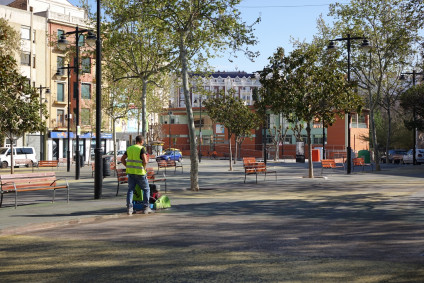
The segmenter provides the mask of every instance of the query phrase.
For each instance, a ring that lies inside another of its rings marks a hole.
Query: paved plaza
[[[183,162],[184,172],[167,170],[167,194],[171,200],[172,207],[149,215],[126,216],[125,204],[126,184],[121,187],[119,195],[115,197],[117,182],[113,176],[104,178],[102,199],[94,200],[94,179],[91,175],[91,166],[82,167],[80,180],[74,180],[74,168],[68,173],[65,166],[54,170],[59,178],[67,178],[71,188],[70,204],[66,203],[66,192],[57,192],[55,203],[51,203],[51,192],[23,193],[18,196],[18,209],[14,208],[13,194],[5,195],[3,206],[0,210],[0,277],[3,282],[269,282],[424,282],[424,166],[385,165],[380,172],[362,171],[357,169],[348,176],[341,170],[326,170],[322,178],[320,164],[314,162],[316,179],[305,178],[308,172],[307,164],[270,161],[268,165],[277,171],[277,182],[274,175],[259,176],[257,185],[254,176],[248,176],[245,184],[242,162],[238,161],[233,171],[229,171],[229,161],[202,159],[199,176],[201,191],[195,192],[189,191],[190,165],[187,157]]]

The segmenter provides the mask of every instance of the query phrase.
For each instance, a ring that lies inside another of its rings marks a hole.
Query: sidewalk
[[[55,204],[50,203],[51,194],[31,196],[22,194],[17,210],[13,206],[13,197],[7,196],[8,207],[0,208],[0,226],[2,270],[0,276],[5,282],[47,281],[54,282],[308,282],[421,282],[424,277],[424,208],[422,204],[424,200],[424,166],[385,166],[381,172],[355,172],[347,176],[342,170],[326,171],[326,178],[304,179],[308,171],[306,164],[268,162],[278,173],[278,181],[271,175],[265,182],[261,175],[255,185],[255,176],[249,176],[245,185],[241,161],[235,165],[233,173],[228,171],[228,161],[203,159],[200,165],[200,192],[189,191],[189,161],[184,159],[184,174],[168,172],[168,194],[173,207],[150,215],[137,214],[127,217],[125,209],[125,189],[115,198],[116,180],[112,177],[104,178],[103,198],[94,201],[94,181],[89,170],[83,167],[81,180],[75,181],[72,174],[58,171],[58,175],[68,175],[71,182],[71,201],[69,205],[58,195]],[[319,175],[321,169],[316,163],[315,174]]]
[[[66,204],[66,194],[64,190],[56,192],[56,198],[55,203],[51,203],[52,191],[45,191],[18,194],[18,209],[14,208],[14,194],[6,194],[3,201],[3,205],[0,209],[0,235],[16,234],[48,228],[113,218],[126,217],[125,208],[127,185],[121,185],[119,195],[115,197],[117,186],[117,181],[114,174],[103,179],[102,198],[94,201],[94,178],[92,178],[91,166],[86,166],[80,169],[80,180],[75,180],[75,167],[71,167],[71,172],[66,172],[66,165],[54,170],[58,178],[66,178],[70,186],[70,203]],[[382,172],[357,171],[348,176],[340,170],[324,171],[325,178],[321,178],[321,169],[319,163],[314,163],[315,179],[307,179],[307,164],[291,163],[284,163],[269,161],[267,165],[277,170],[278,179],[276,182],[273,173],[264,181],[262,176],[258,176],[258,184],[255,184],[255,176],[247,176],[246,184],[244,184],[244,172],[242,166],[242,162],[238,161],[234,167],[232,172],[228,171],[229,167],[229,160],[217,160],[201,159],[199,177],[200,193],[190,192],[190,166],[188,158],[183,161],[184,167],[184,174],[179,170],[174,174],[173,170],[167,170],[167,194],[170,198],[173,206],[193,202],[192,196],[199,194],[213,201],[216,191],[222,191],[235,192],[241,190],[261,189],[265,188],[274,189],[290,186],[305,186],[313,187],[317,185],[337,183],[363,183],[381,181],[381,182],[397,184],[396,186],[405,186],[407,182],[399,181],[403,179],[424,177],[424,166],[386,166]],[[18,172],[31,172],[31,169],[19,168]],[[148,165],[157,171],[156,163],[152,162]],[[9,174],[10,170],[1,169],[1,174]],[[49,167],[34,171],[52,171]],[[160,191],[165,194],[163,184]],[[424,198],[424,192],[419,194]]]

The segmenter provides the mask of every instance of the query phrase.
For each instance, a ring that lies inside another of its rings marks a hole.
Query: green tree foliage
[[[30,87],[27,78],[21,75],[17,70],[17,66],[14,58],[10,55],[0,55],[0,132],[5,133],[10,140],[13,148],[13,141],[27,132],[31,133],[45,130],[45,124],[41,121],[40,112],[40,107],[42,115],[47,116],[47,111],[45,105],[40,105],[39,99],[39,95],[35,88]],[[14,167],[11,165],[11,172],[14,173]]]
[[[405,112],[409,114],[404,121],[407,128],[411,130],[415,128],[419,130],[424,131],[424,85],[420,84],[410,88],[402,93],[400,101],[401,101],[401,105]],[[413,117],[415,113],[415,118]]]
[[[326,125],[330,125],[334,122],[336,115],[352,111],[359,111],[362,105],[362,101],[360,97],[353,92],[353,86],[346,81],[344,73],[340,72],[335,62],[334,58],[327,58],[323,53],[322,44],[317,43],[309,44],[297,44],[296,48],[287,57],[282,48],[278,49],[274,56],[270,58],[270,64],[260,72],[260,81],[263,87],[260,91],[261,100],[257,104],[262,112],[268,108],[275,113],[285,113],[285,115],[290,122],[305,121],[309,144],[311,139],[311,124],[314,119],[318,118]],[[312,159],[309,157],[309,177],[313,177]],[[312,149],[309,145],[309,156],[312,156]]]
[[[239,98],[234,97],[232,91],[227,95],[221,95],[218,97],[209,98],[204,104],[210,118],[215,122],[222,124],[228,131],[230,159],[230,171],[232,171],[232,152],[231,137],[234,135],[240,147],[245,138],[251,135],[251,131],[260,124],[260,120],[257,114],[251,111],[251,109]]]
[[[0,18],[0,55],[9,55],[14,56],[16,51],[17,52],[18,52],[20,47],[19,42],[20,44],[20,38],[18,32],[12,28],[12,27],[7,24],[7,20],[3,18]]]
[[[198,177],[198,157],[196,149],[198,145],[196,140],[193,114],[191,101],[189,81],[189,71],[195,70],[216,52],[221,52],[229,48],[233,50],[243,50],[250,59],[257,55],[246,47],[256,43],[252,26],[243,22],[236,6],[242,0],[209,0],[205,1],[191,0],[171,0],[167,1],[157,0],[150,1],[131,1],[134,17],[148,17],[153,30],[166,34],[169,43],[178,57],[179,72],[181,77],[188,120],[190,146],[191,174],[191,189],[195,191],[199,190]]]
[[[330,6],[330,15],[337,19],[334,23],[333,36],[345,36],[349,33],[355,36],[365,36],[371,41],[373,48],[370,54],[360,53],[358,46],[353,45],[352,52],[352,69],[359,86],[363,90],[367,103],[366,107],[370,110],[370,125],[372,145],[377,166],[377,170],[380,170],[377,134],[375,119],[375,112],[384,100],[386,111],[390,111],[395,107],[397,99],[387,98],[387,97],[399,92],[399,84],[394,84],[401,70],[406,66],[410,66],[417,43],[420,39],[417,32],[422,28],[423,20],[421,13],[423,6],[422,1],[396,0],[370,0],[366,1],[358,0],[353,0],[348,4],[335,4]],[[391,137],[390,121],[387,136]],[[391,116],[389,112],[387,116],[389,120]],[[390,146],[388,141],[387,146]]]
[[[134,98],[140,100],[140,104],[133,100],[127,102],[141,105],[141,110],[142,135],[146,138],[147,130],[147,97],[150,84],[160,85],[161,78],[175,60],[175,55],[171,47],[168,42],[168,36],[163,30],[156,28],[155,22],[157,20],[140,10],[134,10],[136,2],[130,1],[123,1],[107,0],[102,2],[106,16],[108,20],[104,25],[103,29],[106,31],[104,35],[103,54],[108,63],[104,67],[114,74],[114,80],[125,80],[132,79],[139,80],[140,90],[140,98]]]

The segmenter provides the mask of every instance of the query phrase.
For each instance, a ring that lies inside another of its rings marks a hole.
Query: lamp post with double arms
[[[44,147],[45,136],[45,132],[42,133],[40,130],[40,160],[44,160],[45,146]],[[50,89],[47,87],[43,87],[41,84],[38,88],[40,92],[40,116],[41,120],[43,119],[42,110],[42,105],[43,101],[42,96],[42,90],[45,89],[45,94],[50,94]],[[45,99],[44,103],[47,103],[47,99]]]
[[[368,50],[372,47],[369,42],[366,38],[362,37],[353,37],[348,33],[347,37],[330,40],[330,42],[326,50],[330,52],[336,51],[337,48],[334,41],[347,41],[347,56],[348,54],[347,61],[348,64],[347,69],[348,81],[350,84],[351,77],[350,72],[351,60],[350,62],[351,52],[351,40],[363,40],[361,47],[364,50]],[[350,129],[351,121],[351,115],[350,110],[347,114],[347,174],[350,174],[352,169],[351,135],[351,127]]]
[[[70,100],[71,93],[70,90],[70,74],[71,70],[75,70],[75,68],[69,66],[71,65],[67,64],[67,67],[58,67],[57,73],[55,74],[60,75],[60,70],[66,69],[67,71],[68,88],[67,113],[67,161],[67,172],[70,172],[71,159],[70,154],[70,121],[71,117]]]
[[[413,120],[414,124],[413,135],[413,165],[415,165],[417,164],[416,157],[416,131],[417,133],[416,124],[416,110],[414,105],[413,110]],[[412,81],[414,87],[416,84],[416,76],[419,75],[424,75],[424,73],[422,72],[417,72],[414,70],[411,72],[407,72],[401,73],[400,81],[401,80],[406,80],[405,75],[412,75]]]
[[[71,31],[61,35],[60,39],[58,41],[58,48],[64,50],[68,44],[68,42],[66,39],[66,35],[76,34],[75,35],[76,55],[75,59],[75,63],[74,67],[75,67],[76,82],[77,80],[75,94],[77,95],[76,100],[76,111],[75,115],[76,127],[76,148],[75,152],[76,158],[76,173],[75,178],[77,181],[80,177],[80,167],[81,165],[79,143],[79,116],[80,108],[79,77],[79,41],[80,35],[84,33],[88,33],[87,42],[90,46],[96,40],[96,36],[92,32],[92,30],[86,29],[80,29],[77,25],[75,31]]]

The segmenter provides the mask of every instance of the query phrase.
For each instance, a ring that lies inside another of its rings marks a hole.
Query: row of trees
[[[287,55],[282,48],[278,48],[268,65],[259,73],[262,86],[256,106],[259,114],[264,114],[267,109],[280,114],[291,122],[305,121],[309,142],[312,119],[319,118],[326,128],[333,123],[336,116],[365,107],[370,110],[370,139],[378,169],[380,143],[377,134],[382,126],[382,116],[387,116],[386,148],[390,147],[392,116],[400,111],[396,106],[406,86],[396,79],[402,71],[421,62],[416,57],[420,41],[419,32],[423,25],[423,3],[419,1],[372,0],[368,1],[351,0],[349,4],[338,4],[330,5],[329,15],[336,19],[331,27],[320,17],[317,21],[319,31],[311,43],[294,41],[294,50]],[[138,80],[142,90],[140,99],[142,110],[142,121],[146,124],[146,102],[149,83],[165,89],[159,100],[169,100],[165,86],[170,72],[179,77],[183,88],[189,128],[191,151],[191,190],[199,190],[197,174],[198,162],[196,150],[198,145],[194,133],[194,121],[189,92],[189,71],[199,73],[207,67],[207,60],[224,49],[238,50],[242,47],[249,59],[257,55],[246,47],[256,43],[252,26],[242,21],[236,6],[240,1],[223,0],[197,1],[109,1],[103,1],[107,20],[103,28],[104,51],[110,75],[109,86],[124,79],[124,86],[128,85],[127,80],[134,79]],[[325,52],[329,40],[347,34],[365,37],[371,41],[374,48],[370,53],[362,53],[353,45],[352,52],[351,69],[355,83],[349,85],[346,79],[347,65],[346,48],[331,56]],[[222,101],[214,100],[207,108],[212,119],[217,120],[223,119],[222,114],[210,105],[229,105],[240,102],[227,99]],[[234,132],[238,140],[247,134]],[[309,176],[313,177],[312,164],[310,160]],[[147,128],[144,123],[143,132]]]
[[[185,101],[189,130],[191,170],[191,189],[195,191],[199,190],[198,177],[198,157],[196,149],[199,141],[196,140],[189,82],[189,72],[207,69],[207,59],[222,51],[229,49],[236,51],[243,50],[250,60],[257,54],[250,51],[247,46],[256,44],[256,40],[253,34],[253,27],[242,21],[237,6],[242,0],[219,0],[197,1],[190,0],[178,1],[161,1],[157,0],[139,1],[106,0],[102,2],[106,21],[103,25],[104,59],[107,63],[105,67],[111,75],[107,83],[111,85],[123,80],[125,85],[132,79],[138,80],[142,90],[139,100],[142,109],[143,135],[146,136],[146,121],[148,84],[165,89],[160,98],[166,102],[168,98],[165,87],[169,74],[174,74],[181,82]],[[110,95],[122,95],[122,92],[109,92]],[[131,98],[127,96],[127,103],[134,103]]]

